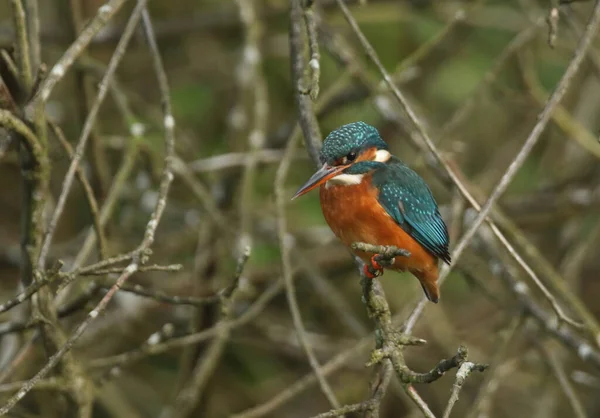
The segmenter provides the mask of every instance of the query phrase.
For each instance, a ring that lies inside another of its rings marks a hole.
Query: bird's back
[[[428,186],[422,178],[409,167],[393,156],[389,162],[373,172],[372,183],[374,188],[379,189],[378,202],[399,225],[428,251],[433,255],[448,263],[450,262],[450,256],[448,248],[449,238],[446,226],[439,212],[438,206]]]

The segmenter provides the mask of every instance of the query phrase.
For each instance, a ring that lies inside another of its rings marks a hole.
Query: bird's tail
[[[428,300],[434,303],[438,303],[440,295],[439,288],[437,284],[439,273],[438,269],[436,264],[432,269],[424,271],[411,271],[418,279]]]

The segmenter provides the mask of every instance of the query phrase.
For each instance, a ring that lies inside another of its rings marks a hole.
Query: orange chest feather
[[[398,225],[379,203],[377,199],[378,195],[378,189],[371,186],[370,177],[366,175],[362,182],[356,185],[321,185],[320,190],[320,197],[322,210],[326,221],[334,233],[342,242],[348,246],[355,242],[364,242],[377,245],[392,245],[411,251],[411,256],[407,258],[397,257],[395,268],[401,269],[427,269],[436,262],[435,257],[428,253],[423,247]],[[367,261],[371,255],[360,252],[355,253]]]

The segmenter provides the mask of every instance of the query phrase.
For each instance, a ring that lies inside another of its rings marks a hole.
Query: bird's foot
[[[383,266],[381,266],[377,260],[377,259],[379,256],[380,255],[376,254],[372,256],[370,262],[371,260],[371,265],[373,269],[379,271],[383,271]]]
[[[363,272],[366,278],[373,279],[377,277],[379,272],[380,271],[372,269],[370,265],[365,264],[363,267]],[[374,270],[374,273],[371,272]]]
[[[377,255],[375,255],[371,257],[370,261],[370,265],[366,263],[363,269],[363,270],[366,277],[372,279],[379,276],[383,274],[384,268],[377,260]]]

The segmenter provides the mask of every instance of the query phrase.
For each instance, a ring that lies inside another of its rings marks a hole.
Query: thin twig
[[[292,273],[290,253],[290,243],[287,237],[287,229],[285,209],[285,202],[289,200],[289,197],[285,191],[284,185],[290,165],[291,159],[296,147],[296,136],[292,136],[289,141],[283,158],[276,174],[274,187],[275,191],[277,218],[277,230],[279,243],[281,251],[282,268],[288,303],[295,329],[299,340],[308,358],[310,364],[319,382],[321,390],[324,394],[333,408],[339,408],[339,403],[333,391],[324,376],[313,349],[306,337],[306,333],[296,297],[295,292],[295,288],[292,279]]]
[[[90,140],[92,149],[90,163],[93,177],[97,186],[97,191],[100,196],[105,196],[110,183],[110,166],[106,153],[104,142],[100,140],[98,133],[99,130],[97,126],[92,130]],[[77,106],[76,121],[77,124],[83,126],[85,121],[85,117],[92,105],[93,98],[95,94],[94,84],[91,78],[85,70],[76,66],[73,76],[75,80]],[[63,2],[61,11],[69,16],[69,29],[70,35],[74,41],[85,27],[86,22],[84,10],[84,4],[77,0],[68,0]],[[84,60],[90,55],[84,52],[80,57],[79,62]]]
[[[363,300],[367,308],[367,312],[376,324],[376,349],[372,352],[370,361],[368,365],[380,364],[381,367],[388,368],[390,363],[398,379],[409,396],[427,417],[430,408],[420,400],[419,394],[411,388],[413,383],[431,383],[443,376],[447,371],[457,367],[462,374],[457,373],[457,380],[461,386],[472,370],[484,371],[488,366],[469,362],[467,360],[467,349],[461,346],[455,356],[450,359],[441,361],[430,371],[426,373],[416,373],[407,366],[402,351],[404,345],[424,344],[423,340],[413,338],[405,334],[398,333],[393,327],[390,310],[382,288],[377,280],[366,277],[361,268],[361,282],[363,289]],[[373,246],[363,243],[353,243],[352,248],[377,253],[379,258],[378,262],[383,265],[390,265],[396,256],[406,256],[410,254],[405,250],[390,246],[385,247]],[[379,405],[389,383],[389,379],[382,379],[377,389],[378,394],[369,400],[365,401],[371,416],[377,416]],[[465,372],[468,368],[469,372]]]
[[[405,391],[409,397],[415,404],[423,414],[424,417],[429,418],[435,418],[435,416],[431,410],[430,410],[429,406],[422,398],[418,393],[412,384],[404,385]]]
[[[213,375],[222,357],[226,345],[229,339],[231,330],[231,327],[218,327],[219,332],[216,337],[211,343],[204,353],[199,359],[192,372],[192,376],[189,381],[179,393],[172,408],[167,408],[160,416],[164,418],[173,417],[179,417],[184,418],[190,415],[193,411],[207,386],[209,378]],[[239,279],[250,256],[251,247],[246,247],[238,260],[232,285],[225,290],[222,294],[223,305],[226,307],[223,311],[223,317],[221,321],[229,321],[233,318],[234,312],[230,305],[234,305],[239,283]]]
[[[219,303],[222,299],[219,295],[203,297],[201,297],[170,295],[162,291],[149,289],[139,285],[123,285],[120,290],[141,296],[156,300],[158,302],[176,305],[203,306],[211,304]],[[99,288],[109,289],[113,286],[109,284],[102,284]]]
[[[179,271],[184,267],[180,264],[164,265],[159,265],[156,264],[152,265],[141,266],[138,270],[138,272],[158,271],[169,272],[175,272]],[[118,274],[122,271],[124,267],[112,267],[108,268],[80,271],[77,275],[86,276],[96,276],[112,274]],[[61,273],[62,276],[67,277],[72,275],[74,273]]]
[[[282,281],[278,280],[268,287],[246,311],[238,317],[229,321],[223,322],[214,327],[195,333],[172,339],[166,342],[147,346],[109,357],[102,358],[91,361],[89,367],[93,369],[112,367],[118,367],[133,363],[149,356],[163,353],[173,349],[195,344],[199,343],[218,336],[223,331],[219,328],[226,327],[233,329],[245,325],[256,318],[265,308],[281,291],[283,287]]]
[[[250,159],[254,159],[258,163],[273,163],[280,162],[283,153],[281,150],[269,149],[262,149],[247,153],[241,152],[227,153],[205,158],[188,163],[188,167],[195,172],[199,173],[206,172],[216,171],[238,166],[244,166],[248,164]],[[301,154],[293,157],[299,159],[307,157]]]
[[[38,291],[42,287],[48,284],[53,280],[56,275],[48,275],[39,280],[34,281],[18,295],[14,298],[0,305],[0,313],[6,312],[16,306],[28,299]]]
[[[35,388],[39,390],[68,391],[68,383],[64,379],[53,377],[47,379],[41,380]],[[21,381],[12,382],[0,385],[0,392],[12,392],[17,390],[22,387],[25,382]]]
[[[304,12],[301,4],[301,0],[290,0],[290,26],[289,35],[291,67],[294,86],[295,97],[299,115],[300,123],[304,136],[306,146],[309,154],[313,162],[318,165],[319,163],[319,152],[321,145],[321,140],[322,136],[315,115],[310,97],[306,94],[307,90],[305,86],[305,77],[306,65],[305,67],[303,32],[303,18]]]
[[[453,368],[460,368],[466,363],[471,364],[472,368],[482,372],[489,366],[467,362],[467,349],[461,346],[455,356],[450,359],[441,361],[430,371],[426,373],[417,373],[411,370],[406,364],[402,351],[404,345],[423,344],[422,340],[411,338],[404,334],[400,334],[393,328],[390,310],[382,288],[377,280],[365,277],[364,272],[361,268],[361,281],[363,288],[363,299],[367,307],[368,314],[375,322],[378,337],[376,349],[372,352],[370,364],[381,363],[384,359],[389,360],[398,379],[409,396],[421,411],[428,417],[429,407],[420,400],[418,393],[410,386],[415,383],[431,383],[443,376],[447,371]],[[386,248],[370,248],[378,253],[378,262],[386,265],[393,262],[394,257],[401,255],[406,255],[406,251],[398,248],[388,247]],[[353,248],[365,249],[364,244],[353,243]],[[457,374],[457,382],[461,375]]]
[[[316,415],[310,418],[330,418],[343,416],[346,414],[354,412],[363,412],[367,409],[368,405],[362,401],[361,403],[346,405],[330,411]]]
[[[262,32],[261,22],[257,19],[258,13],[256,0],[236,0],[245,32],[245,43],[243,55],[238,68],[238,76],[242,99],[240,105],[244,108],[244,112],[248,114],[252,113],[251,117],[247,117],[251,122],[247,140],[249,151],[242,177],[240,204],[239,208],[240,218],[240,236],[239,241],[240,249],[252,244],[252,211],[254,200],[254,186],[257,168],[257,156],[261,149],[265,147],[267,132],[268,112],[269,108],[267,84],[263,73],[262,64],[263,60],[261,48]]]
[[[350,303],[337,286],[326,278],[315,264],[312,259],[298,250],[295,251],[295,256],[298,260],[298,264],[306,273],[306,277],[313,284],[315,294],[322,298],[327,307],[331,309],[342,324],[357,337],[362,337],[368,333],[367,328],[357,316],[353,314]]]
[[[309,63],[310,73],[310,80],[308,89],[310,97],[313,101],[317,100],[319,93],[320,69],[320,58],[318,38],[315,6],[315,2],[307,0],[306,5],[303,9],[303,14],[306,27],[306,33],[308,38],[308,42],[310,57]]]
[[[485,375],[484,380],[479,386],[478,392],[476,398],[471,401],[468,414],[465,418],[476,418],[490,409],[494,395],[507,375],[509,371],[513,369],[514,362],[508,357],[511,346],[515,342],[516,338],[522,330],[526,319],[526,315],[520,315],[513,318],[503,331],[497,335],[497,339],[494,342],[496,349],[491,361],[491,368]]]
[[[11,0],[11,4],[13,11],[13,21],[15,22],[18,47],[18,65],[21,81],[28,95],[33,83],[32,69],[30,59],[30,52],[25,10],[23,0]]]
[[[38,101],[45,102],[49,97],[56,84],[62,79],[68,70],[79,56],[84,52],[96,34],[110,22],[112,18],[120,9],[125,4],[127,0],[110,0],[99,8],[96,14],[90,21],[78,38],[71,45],[59,60],[53,67],[48,76],[42,83],[31,102],[29,106],[33,109]],[[128,37],[126,27],[120,40]]]
[[[423,340],[413,338],[405,334],[400,334],[393,328],[389,308],[381,287],[377,280],[363,277],[362,282],[364,296],[369,314],[373,319],[381,336],[381,340],[377,349],[373,351],[369,364],[376,364],[385,359],[391,361],[397,376],[401,383],[409,384],[418,383],[431,383],[443,376],[449,370],[460,367],[467,360],[468,352],[466,348],[462,346],[458,349],[457,354],[451,358],[440,361],[436,366],[426,373],[418,373],[409,369],[404,360],[402,352],[402,346],[407,345],[424,344]],[[478,368],[481,372],[488,366],[479,364]]]
[[[473,110],[476,109],[480,99],[487,86],[491,85],[496,81],[498,74],[502,67],[506,65],[510,58],[525,45],[533,40],[544,23],[544,18],[540,17],[535,21],[533,25],[527,27],[515,35],[495,60],[491,67],[483,76],[473,91],[460,107],[456,109],[446,123],[442,126],[440,137],[443,138],[451,135],[463,122],[467,121]]]
[[[128,253],[120,254],[116,256],[79,268],[67,273],[69,276],[86,275],[91,275],[95,271],[109,268],[116,264],[122,263],[126,263],[130,262],[135,255],[133,251]]]
[[[104,200],[99,216],[99,220],[101,228],[105,228],[112,215],[117,208],[117,204],[124,188],[135,166],[139,152],[139,144],[143,137],[134,135],[128,144],[127,148],[123,154],[121,163],[117,172],[114,176],[111,186]],[[85,263],[89,256],[94,246],[96,239],[96,235],[93,230],[90,230],[87,235],[83,244],[76,256],[71,268],[75,270],[79,269],[81,265]]]
[[[495,237],[505,246],[509,253],[532,279],[540,281],[534,270],[539,270],[553,286],[555,290],[568,305],[582,320],[586,329],[592,336],[600,335],[600,326],[594,316],[580,299],[570,288],[565,280],[542,254],[537,245],[527,238],[524,232],[519,229],[516,224],[497,207],[492,212],[493,221],[488,219],[487,221]],[[476,211],[480,209],[478,201],[483,201],[483,194],[472,184],[467,181],[456,164],[452,162],[449,166],[450,171],[458,180],[459,188],[470,189],[475,196],[463,194]],[[508,242],[507,235],[513,240],[520,251]],[[533,266],[525,262],[521,254],[525,254]],[[507,233],[501,232],[501,229]]]
[[[74,344],[85,331],[91,322],[101,314],[105,309],[107,305],[119,288],[119,286],[125,282],[129,276],[135,272],[138,266],[137,262],[134,262],[127,267],[119,278],[116,285],[107,293],[96,307],[90,312],[86,318],[76,329],[71,335],[66,342],[55,354],[51,356],[46,364],[29,380],[24,384],[15,395],[11,396],[2,408],[0,408],[0,415],[5,415],[55,367],[70,350]]]
[[[41,43],[40,30],[41,22],[39,10],[38,0],[25,0],[27,20],[28,37],[30,56],[32,71],[32,78],[36,72],[39,76],[40,68],[42,65]]]
[[[98,253],[99,259],[104,260],[107,256],[107,246],[100,218],[98,206],[92,187],[82,169],[79,165],[76,168],[76,175],[83,189],[90,211],[98,243]],[[74,152],[72,146],[67,140],[61,128],[56,124],[50,121],[48,123],[54,134],[70,159],[73,159]]]
[[[196,178],[192,170],[180,158],[176,157],[174,161],[174,172],[181,180],[185,182],[195,197],[200,201],[211,220],[221,229],[225,231],[231,231],[230,225],[216,205],[209,190]]]
[[[40,166],[39,171],[45,171],[47,168],[48,160],[43,148],[36,136],[26,124],[9,111],[0,109],[0,125],[8,130],[16,133],[23,138],[25,146],[31,154],[37,165]]]
[[[443,414],[443,418],[449,418],[451,413],[454,406],[458,400],[460,391],[462,390],[462,388],[470,374],[474,371],[483,371],[485,368],[478,364],[467,361],[461,364],[456,374],[455,380],[449,401]]]
[[[141,17],[141,13],[147,0],[138,0],[137,4],[128,21],[125,31],[116,48],[109,62],[107,70],[100,84],[98,93],[87,117],[68,170],[63,180],[62,188],[53,214],[49,223],[37,264],[40,269],[44,268],[48,252],[53,239],[54,233],[65,206],[79,162],[83,157],[88,140],[101,106],[108,91],[113,77],[124,55]],[[114,0],[101,7],[107,9],[103,13],[99,12],[98,16],[102,14],[112,17],[114,3],[122,4],[125,0]],[[49,84],[53,73],[57,72],[55,66],[50,75],[45,81],[40,91],[46,88],[51,89],[54,84]],[[93,21],[81,35],[79,39],[93,26]]]
[[[158,200],[147,224],[143,239],[130,264],[125,268],[115,284],[105,295],[96,306],[79,325],[64,344],[32,378],[26,382],[16,394],[12,396],[0,410],[0,415],[5,415],[42,379],[47,375],[70,350],[75,343],[87,329],[92,322],[103,313],[107,306],[119,289],[127,280],[146,260],[148,251],[154,241],[156,230],[164,210],[170,185],[173,179],[171,160],[174,153],[174,140],[173,129],[175,124],[171,111],[169,90],[165,72],[156,44],[149,17],[145,8],[145,0],[139,0],[131,15],[130,22],[136,22],[142,14],[143,20],[158,81],[165,117],[164,121],[165,135],[165,164],[159,190]]]
[[[237,414],[233,414],[232,418],[258,418],[270,414],[285,403],[291,400],[312,385],[318,382],[315,374],[312,371],[301,378],[288,387],[284,388],[278,394],[267,401]],[[322,366],[322,373],[327,376],[338,370],[349,361],[369,348],[372,344],[374,333],[363,338],[354,346],[343,351],[331,359]]]
[[[557,357],[554,350],[548,347],[541,342],[538,347],[557,379],[561,388],[573,410],[575,418],[586,418],[588,415],[576,391],[571,383],[563,366]]]
[[[556,41],[558,34],[558,30],[560,15],[558,7],[558,0],[553,0],[552,5],[549,10],[547,18],[548,28],[548,44],[551,48],[555,48]]]
[[[531,295],[531,291],[527,285],[521,281],[517,279],[518,275],[513,266],[502,258],[498,258],[497,243],[490,235],[486,234],[482,236],[486,256],[490,258],[490,268],[494,273],[494,275],[507,284],[507,288],[512,292],[525,313],[531,315],[547,333],[555,338],[578,355],[581,360],[588,362],[596,367],[600,367],[600,351],[577,332],[568,327],[560,326],[556,316],[539,305]]]

